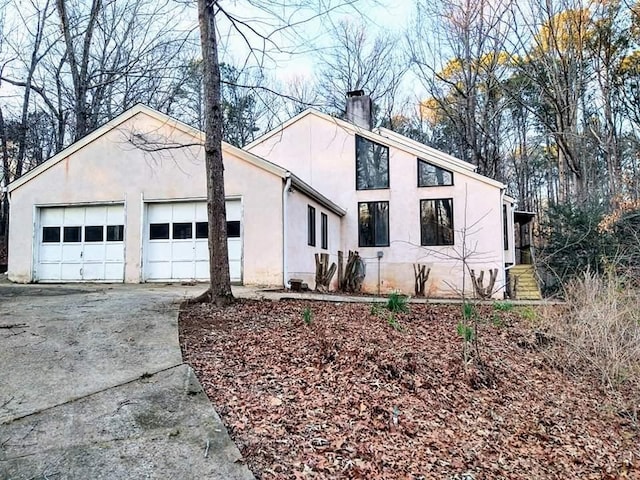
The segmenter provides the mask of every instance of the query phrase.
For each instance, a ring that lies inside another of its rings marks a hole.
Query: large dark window
[[[421,246],[454,245],[453,212],[453,199],[435,199],[433,200],[421,200],[420,204],[421,216]]]
[[[324,249],[328,249],[328,218],[326,214],[325,213],[321,213],[321,248]]]
[[[70,227],[64,227],[63,232],[63,242],[70,243],[76,243],[81,242],[81,236],[82,228],[79,226],[74,226]]]
[[[85,234],[85,242],[104,242],[104,231],[103,226],[84,226]]]
[[[154,240],[169,239],[169,223],[157,223],[155,224],[150,224],[150,240]]]
[[[314,207],[308,205],[308,245],[312,246],[316,246],[316,218],[315,214],[316,212]]]
[[[359,222],[359,247],[389,246],[389,202],[363,202],[358,204]]]
[[[42,236],[42,243],[56,243],[60,242],[60,227],[43,227]]]
[[[431,164],[418,158],[418,187],[441,186],[448,186],[453,185],[453,173],[440,167]]]
[[[389,188],[389,149],[385,146],[356,135],[356,190],[380,189]]]

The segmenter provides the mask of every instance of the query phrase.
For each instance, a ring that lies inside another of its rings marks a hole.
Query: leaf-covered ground
[[[292,301],[242,301],[222,310],[208,305],[185,306],[180,317],[180,336],[185,359],[194,367],[204,387],[257,478],[465,479],[587,479],[640,478],[640,433],[587,378],[573,378],[551,367],[533,342],[530,326],[515,313],[495,312],[487,305],[482,312],[480,355],[487,366],[485,372],[462,368],[461,342],[456,330],[460,315],[460,306],[412,305],[410,313],[395,316],[403,331],[392,328],[386,311],[372,311],[371,305]],[[307,307],[313,313],[311,326],[302,321]]]

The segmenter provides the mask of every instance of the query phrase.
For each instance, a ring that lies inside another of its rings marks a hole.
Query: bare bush
[[[590,371],[598,375],[603,386],[615,389],[640,383],[640,292],[622,278],[613,274],[602,276],[589,271],[569,282],[566,288],[567,308],[563,312],[546,316],[545,321],[550,336],[556,340],[549,352],[562,367],[578,372]]]

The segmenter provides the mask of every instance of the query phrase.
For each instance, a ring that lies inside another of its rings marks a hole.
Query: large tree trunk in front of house
[[[205,156],[207,183],[208,236],[210,271],[210,289],[205,295],[207,299],[218,305],[229,304],[233,299],[230,282],[226,226],[226,215],[224,185],[224,171],[222,153],[222,117],[220,83],[220,72],[218,60],[216,29],[214,14],[215,0],[198,0],[200,30],[204,73],[203,84],[205,108]]]

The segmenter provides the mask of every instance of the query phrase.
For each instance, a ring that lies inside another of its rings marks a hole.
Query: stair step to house
[[[538,300],[542,299],[539,287],[535,277],[533,265],[517,265],[510,268],[510,274],[516,281],[516,298],[524,300]]]

